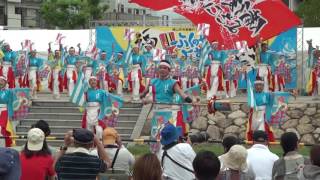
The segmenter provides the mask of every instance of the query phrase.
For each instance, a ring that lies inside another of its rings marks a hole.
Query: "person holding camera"
[[[95,180],[98,174],[107,170],[111,166],[111,162],[109,158],[104,149],[104,147],[97,136],[96,136],[90,131],[86,129],[75,129],[66,133],[64,140],[64,146],[61,147],[55,161],[55,169],[59,180],[68,179],[80,179]],[[99,157],[90,154],[89,149],[96,146],[98,153]],[[65,154],[69,146],[74,143],[75,148],[72,153]]]
[[[195,179],[193,167],[193,161],[196,156],[196,154],[193,149],[189,143],[179,143],[179,138],[180,134],[178,128],[168,122],[161,132],[161,137],[160,141],[162,148],[157,155],[161,163],[163,170],[163,176],[165,180],[180,180]]]

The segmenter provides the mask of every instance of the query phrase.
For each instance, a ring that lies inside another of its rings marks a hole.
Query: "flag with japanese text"
[[[302,23],[299,17],[294,14],[281,0],[205,0],[207,1],[199,0],[188,1],[186,0],[152,0],[154,1],[146,0],[131,0],[128,2],[138,4],[138,5],[159,11],[160,10],[169,9],[185,17],[195,24],[200,24],[205,23],[210,25],[210,32],[208,38],[209,42],[216,41],[220,42],[219,43],[220,50],[224,44],[224,49],[235,49],[235,42],[246,40],[249,47],[256,44],[257,41],[269,39],[291,28],[299,25]]]

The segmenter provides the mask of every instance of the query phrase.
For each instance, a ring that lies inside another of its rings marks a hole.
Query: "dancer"
[[[54,55],[52,59],[48,58],[49,59],[48,63],[51,69],[51,73],[49,78],[48,81],[48,88],[52,91],[54,100],[55,99],[59,99],[60,97],[60,93],[64,92],[63,91],[63,78],[61,72],[62,63],[61,56],[61,51],[62,47],[60,44],[60,50],[55,50]],[[47,56],[51,56],[52,53],[50,43],[49,45],[49,55]]]
[[[15,80],[14,67],[17,56],[15,52],[11,49],[9,44],[8,43],[4,43],[2,49],[2,51],[4,55],[1,67],[0,68],[0,75],[3,75],[7,80],[8,81],[7,86],[10,88],[15,88]]]
[[[65,58],[65,67],[64,67],[66,70],[64,77],[64,88],[68,90],[68,94],[70,97],[73,91],[74,87],[74,86],[77,80],[77,72],[76,63],[78,62],[79,58],[79,56],[75,54],[75,49],[74,47],[70,47],[69,49],[69,53],[68,54]]]
[[[27,69],[28,69],[27,76],[25,76],[25,85],[31,89],[31,94],[33,99],[37,99],[37,91],[41,91],[40,90],[41,81],[39,77],[39,72],[42,68],[43,70],[43,59],[37,57],[37,52],[36,50],[32,50],[30,53],[29,58],[29,63]]]
[[[129,74],[128,79],[130,88],[132,92],[132,100],[134,101],[138,101],[140,100],[139,95],[140,92],[143,92],[144,88],[143,84],[142,83],[142,70],[141,72],[142,57],[139,53],[139,48],[137,47],[133,47],[132,62],[132,68],[130,73]]]

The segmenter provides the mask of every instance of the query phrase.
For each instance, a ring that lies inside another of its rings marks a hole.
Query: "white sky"
[[[30,39],[34,44],[33,48],[39,51],[47,51],[49,41],[53,42],[52,48],[57,50],[58,46],[53,44],[58,33],[62,33],[62,34],[67,37],[63,40],[63,44],[68,46],[68,47],[72,46],[76,47],[77,43],[81,43],[82,50],[84,50],[88,47],[89,43],[90,31],[88,30],[0,30],[0,40],[4,40],[9,43],[13,50],[21,50],[21,43],[26,39]],[[313,39],[313,46],[320,45],[320,28],[304,28],[304,49],[307,50],[307,45],[306,40]],[[299,35],[298,39],[302,37]],[[299,29],[299,30],[301,33],[301,29]]]

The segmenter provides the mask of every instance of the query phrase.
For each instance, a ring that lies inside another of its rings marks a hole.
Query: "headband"
[[[166,67],[171,68],[171,65],[168,63],[164,61],[160,62],[159,65],[160,67],[161,65],[166,66]]]
[[[7,78],[3,76],[0,76],[0,79],[7,81]]]
[[[96,76],[92,76],[88,79],[90,80],[93,79],[97,80],[97,77]]]
[[[264,84],[264,81],[260,80],[257,80],[253,83],[256,84]]]

